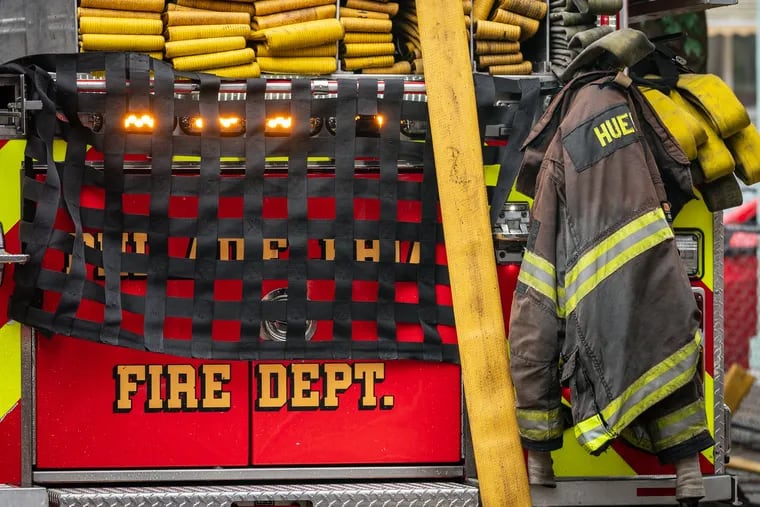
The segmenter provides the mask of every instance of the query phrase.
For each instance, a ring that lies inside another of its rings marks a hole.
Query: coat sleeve
[[[536,450],[552,450],[561,447],[564,427],[561,411],[561,400],[559,376],[559,363],[561,339],[564,334],[564,320],[561,314],[561,281],[564,277],[563,270],[556,267],[564,265],[564,241],[560,222],[563,209],[552,174],[558,174],[552,168],[556,163],[546,159],[540,172],[532,212],[529,238],[512,304],[509,331],[510,357],[511,372],[516,392],[517,417],[522,443],[525,448]]]

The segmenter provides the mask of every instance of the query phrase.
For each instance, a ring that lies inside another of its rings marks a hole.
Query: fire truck
[[[346,73],[315,77],[275,76],[253,81],[218,80],[175,72],[143,57],[122,53],[78,54],[76,2],[3,0],[3,60],[25,64],[0,76],[0,268],[0,506],[156,505],[261,506],[479,505],[479,487],[464,400],[430,143],[424,77],[419,75],[371,77]],[[720,217],[698,200],[688,203],[673,222],[679,247],[703,316],[703,374],[707,412],[716,445],[700,455],[708,502],[733,502],[737,497],[737,481],[725,471],[730,452],[729,413],[723,402],[723,231]],[[557,488],[532,488],[533,505],[662,505],[675,503],[674,469],[621,442],[595,458],[587,454],[569,434],[562,450],[554,453]],[[558,88],[547,69],[526,77],[494,77],[502,94],[482,106],[493,123],[482,126],[486,184],[497,187],[499,158],[509,137],[508,111],[519,102],[520,80],[531,80],[546,99]],[[494,226],[494,251],[506,322],[529,223],[530,199],[512,190]],[[674,8],[666,1],[626,5],[625,18],[655,16]],[[206,137],[199,117],[229,119]],[[700,9],[714,5],[679,3],[679,9]],[[149,272],[162,275],[160,292]],[[55,82],[57,96],[44,93]]]

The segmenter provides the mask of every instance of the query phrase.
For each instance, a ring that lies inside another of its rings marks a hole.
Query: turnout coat
[[[509,330],[512,375],[516,391],[517,415],[523,445],[528,449],[551,450],[561,447],[563,430],[572,423],[578,443],[591,454],[600,454],[618,435],[641,448],[657,454],[666,463],[711,446],[697,373],[700,359],[700,317],[687,275],[679,257],[669,219],[671,210],[693,197],[688,160],[627,76],[595,71],[566,84],[524,142],[525,156],[517,188],[534,197],[529,237],[513,302]],[[562,415],[561,386],[571,387],[572,422]]]

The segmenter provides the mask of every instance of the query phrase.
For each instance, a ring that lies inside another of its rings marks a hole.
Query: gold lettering
[[[396,241],[395,247],[396,251],[396,256],[395,261],[398,263],[419,264],[420,260],[420,242]]]
[[[354,379],[361,383],[361,396],[359,400],[359,409],[375,409],[377,406],[377,398],[375,392],[375,384],[384,380],[384,363],[354,363]]]
[[[135,253],[141,254],[145,254],[147,251],[148,236],[147,233],[134,233],[133,238],[135,246]]]
[[[256,370],[258,389],[258,394],[256,402],[256,408],[260,410],[277,410],[285,406],[287,399],[287,378],[285,365],[280,364],[257,364]]]
[[[593,129],[601,146],[604,147],[608,144],[613,140],[609,132],[605,123],[603,123]]]
[[[177,364],[177,365],[166,365],[167,385],[167,391],[166,410],[193,410],[198,408],[198,401],[196,395],[196,382],[195,369],[190,365]]]
[[[243,238],[219,238],[218,242],[219,246],[219,253],[218,258],[222,261],[226,261],[242,259],[244,256],[244,242]]]
[[[620,126],[623,135],[628,135],[634,133],[635,129],[633,125],[633,121],[630,112],[621,114],[616,117],[616,119]]]
[[[191,238],[186,253],[185,257],[188,259],[196,259],[197,255],[197,242],[196,238]]]
[[[376,386],[385,379],[385,364],[381,362],[334,363],[296,362],[287,366],[280,364],[257,364],[254,371],[257,385],[257,396],[255,402],[255,410],[268,411],[276,411],[286,407],[290,410],[335,410],[339,408],[340,395],[351,389],[354,384],[358,385],[359,392],[358,409],[363,410],[389,410],[395,406],[395,396],[388,394],[378,396]]]
[[[231,364],[202,364],[199,373],[201,380],[201,399],[200,406],[202,410],[225,410],[231,408],[231,396],[230,392],[224,391],[223,386],[229,382],[231,378]]]
[[[288,249],[288,243],[286,239],[269,239],[264,241],[263,257],[265,261],[266,260],[279,259],[281,253]]]
[[[132,401],[131,396],[137,392],[139,384],[145,383],[145,365],[117,365],[114,369],[114,376],[116,383],[116,388],[117,398],[114,403],[114,411],[121,412],[129,412],[132,408]]]
[[[86,246],[94,249],[99,247],[100,242],[100,238],[102,238],[102,233],[98,233],[98,240],[96,241],[96,236],[91,233],[83,233],[83,241]],[[96,242],[97,243],[98,246],[96,246]]]
[[[351,365],[344,363],[324,363],[322,367],[324,379],[324,395],[321,406],[325,409],[337,409],[339,404],[337,394],[345,392],[353,383]]]
[[[300,364],[291,364],[289,368],[292,380],[292,395],[289,407],[296,409],[314,409],[319,408],[319,401],[320,397],[319,392],[312,390],[312,383],[319,378],[319,363],[302,363]]]
[[[319,242],[321,253],[321,259],[331,261],[335,260],[335,239],[320,239]]]
[[[366,261],[379,262],[380,254],[380,247],[379,240],[355,240],[355,258],[359,261]]]
[[[148,393],[145,405],[145,411],[161,411],[164,407],[161,389],[161,381],[164,370],[163,365],[157,364],[152,364],[147,366],[148,372],[148,381],[147,385],[148,389]]]
[[[122,233],[122,251],[125,252],[141,254],[145,254],[148,238],[147,233]]]
[[[116,398],[114,405],[114,412],[129,412],[132,408],[132,398],[144,383],[146,392],[144,407],[145,413],[164,411],[191,411],[199,408],[209,411],[223,411],[231,408],[231,393],[224,390],[224,386],[231,380],[231,364],[203,364],[197,368],[186,364],[169,365],[155,364],[145,364],[143,365],[117,365],[113,370],[116,383]],[[200,393],[195,389],[199,386]]]
[[[245,238],[219,238],[217,244],[217,259],[223,261],[233,261],[245,258]],[[394,241],[395,263],[420,264],[420,243],[416,241]],[[372,262],[380,262],[380,240],[354,239],[354,260]],[[125,253],[144,255],[149,253],[148,235],[144,233],[123,233],[121,247]],[[284,238],[264,238],[262,244],[262,260],[282,259],[286,256],[289,246],[288,240]],[[310,257],[328,261],[335,261],[335,239],[327,238],[326,239],[310,240],[309,253]],[[83,233],[83,242],[87,247],[101,251],[103,234]],[[185,258],[190,259],[197,259],[197,238],[189,238],[185,250]],[[130,272],[121,272],[121,279],[146,278],[148,273]],[[63,272],[69,274],[73,255],[67,255],[64,260]],[[101,280],[105,278],[105,271],[103,267],[95,267],[94,278]],[[602,124],[603,131],[597,135],[607,136],[607,142],[600,138],[603,146],[612,139],[608,131],[608,127]]]

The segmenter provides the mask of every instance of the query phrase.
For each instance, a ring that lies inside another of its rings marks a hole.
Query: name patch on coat
[[[608,156],[617,150],[637,141],[638,136],[630,110],[627,106],[622,104],[608,109],[580,125],[563,137],[563,144],[578,172],[582,171]]]

